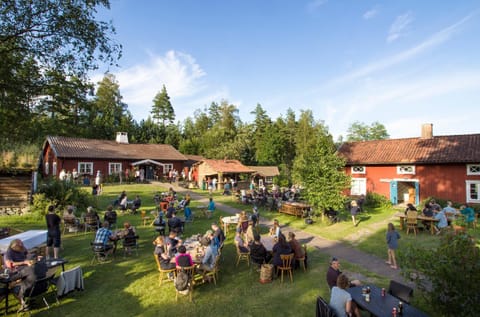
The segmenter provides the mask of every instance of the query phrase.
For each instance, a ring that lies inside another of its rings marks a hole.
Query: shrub
[[[369,207],[372,208],[384,208],[391,207],[392,205],[390,200],[386,197],[377,193],[372,192],[368,192],[365,198],[365,202],[364,205]]]
[[[40,218],[44,216],[45,216],[48,211],[48,206],[54,204],[52,205],[56,205],[56,201],[51,200],[46,198],[46,195],[43,193],[37,193],[33,195],[33,201],[30,210]]]
[[[402,274],[413,280],[430,306],[442,316],[458,316],[460,311],[462,316],[477,316],[480,299],[480,254],[474,239],[465,233],[455,235],[452,231],[441,237],[440,243],[437,248],[429,249],[422,248],[416,244],[409,245],[398,255],[403,267]]]
[[[57,208],[62,209],[69,205],[73,205],[80,209],[86,209],[89,205],[95,206],[96,202],[90,194],[84,190],[81,189],[80,186],[72,182],[68,182],[52,179],[50,179],[40,185],[36,195],[34,195],[34,209],[38,212],[42,212],[43,203],[48,204],[53,203]],[[35,205],[35,198],[39,201],[37,203],[38,209]],[[41,204],[40,200],[46,201]]]

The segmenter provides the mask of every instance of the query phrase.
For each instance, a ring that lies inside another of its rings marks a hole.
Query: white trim
[[[108,171],[109,175],[116,175],[122,173],[123,170],[122,163],[118,162],[109,162],[108,165]],[[119,164],[119,169],[115,168],[115,171],[112,171],[112,166],[118,166]]]
[[[146,164],[153,164],[161,166],[164,166],[165,164],[154,160],[148,159],[144,159],[146,160],[143,160],[131,163],[132,166],[134,166]]]
[[[351,166],[351,174],[366,174],[366,166],[354,165],[356,166]],[[355,171],[357,170],[354,169],[361,169],[359,170]]]
[[[411,175],[415,175],[415,165],[397,165],[396,170],[397,168],[397,174],[402,175],[407,174]],[[407,169],[411,169],[411,171],[405,170]]]
[[[480,175],[480,164],[467,164],[466,167],[467,171],[467,175]],[[470,171],[470,167],[478,167],[479,171],[477,172],[472,172]]]
[[[81,162],[79,161],[77,165],[78,168],[77,168],[79,175],[90,174],[88,175],[93,175],[94,171],[94,163],[92,162]],[[82,173],[82,169],[80,167],[81,164],[90,165],[91,167],[91,171],[90,173],[86,173],[84,170]]]
[[[351,178],[350,193],[352,195],[365,195],[367,194],[366,185],[367,178]],[[355,182],[357,186],[352,186],[354,185],[354,181]]]
[[[466,187],[465,185],[466,191],[466,202],[469,203],[480,203],[480,180],[466,180]],[[473,185],[471,184],[476,184],[477,186],[477,199],[471,199],[470,194],[470,185]]]

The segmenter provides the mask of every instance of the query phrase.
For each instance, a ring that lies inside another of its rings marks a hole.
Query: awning
[[[144,159],[146,160],[143,160],[131,163],[132,166],[143,165],[153,164],[155,165],[164,166],[165,164],[158,162],[154,160],[148,159]]]

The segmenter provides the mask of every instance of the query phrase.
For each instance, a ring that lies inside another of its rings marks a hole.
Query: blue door
[[[397,181],[390,181],[390,198],[391,202],[393,205],[397,205],[398,203],[398,194]]]
[[[415,182],[415,204],[418,205],[420,201],[419,196],[419,182]]]

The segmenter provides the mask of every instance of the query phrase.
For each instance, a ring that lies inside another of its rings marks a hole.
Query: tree
[[[161,92],[157,93],[157,94],[153,100],[153,104],[151,113],[153,118],[157,124],[161,124],[165,128],[169,124],[173,123],[175,119],[175,115],[173,107],[170,101],[170,98],[167,92],[165,85],[163,85]]]
[[[354,141],[358,141],[379,140],[388,139],[389,135],[384,125],[378,122],[374,122],[369,126],[361,122],[356,121],[350,126],[348,130],[347,141],[351,142]]]
[[[409,279],[413,279],[425,300],[439,316],[478,316],[478,304],[480,300],[480,256],[479,249],[474,238],[464,233],[456,235],[452,232],[448,232],[441,237],[438,247],[434,248],[430,247],[426,248],[415,244],[409,245],[399,253],[399,259],[403,267],[402,274]]]
[[[349,184],[349,179],[344,172],[345,161],[336,154],[336,148],[332,138],[327,129],[323,124],[314,121],[310,111],[303,112],[299,121],[299,131],[297,135],[297,145],[298,151],[294,163],[293,173],[295,183],[303,187],[303,196],[316,208],[322,210],[330,207],[335,208],[339,208],[343,207],[344,199],[343,191]],[[308,134],[309,138],[305,138]]]
[[[44,96],[51,82],[48,76],[53,73],[64,79],[75,78],[85,85],[88,72],[97,68],[99,61],[114,64],[121,54],[121,46],[113,41],[109,36],[115,33],[112,24],[95,20],[98,8],[102,7],[109,8],[109,0],[72,1],[52,0],[2,0],[0,6],[0,135],[11,142],[24,142],[24,139],[36,138],[44,133],[36,129],[26,129],[38,113],[34,112],[39,96]],[[72,89],[67,89],[64,94],[66,99],[73,100],[76,96],[66,97],[68,92],[79,95]],[[32,130],[36,135],[29,135]],[[10,122],[15,122],[14,127]]]

